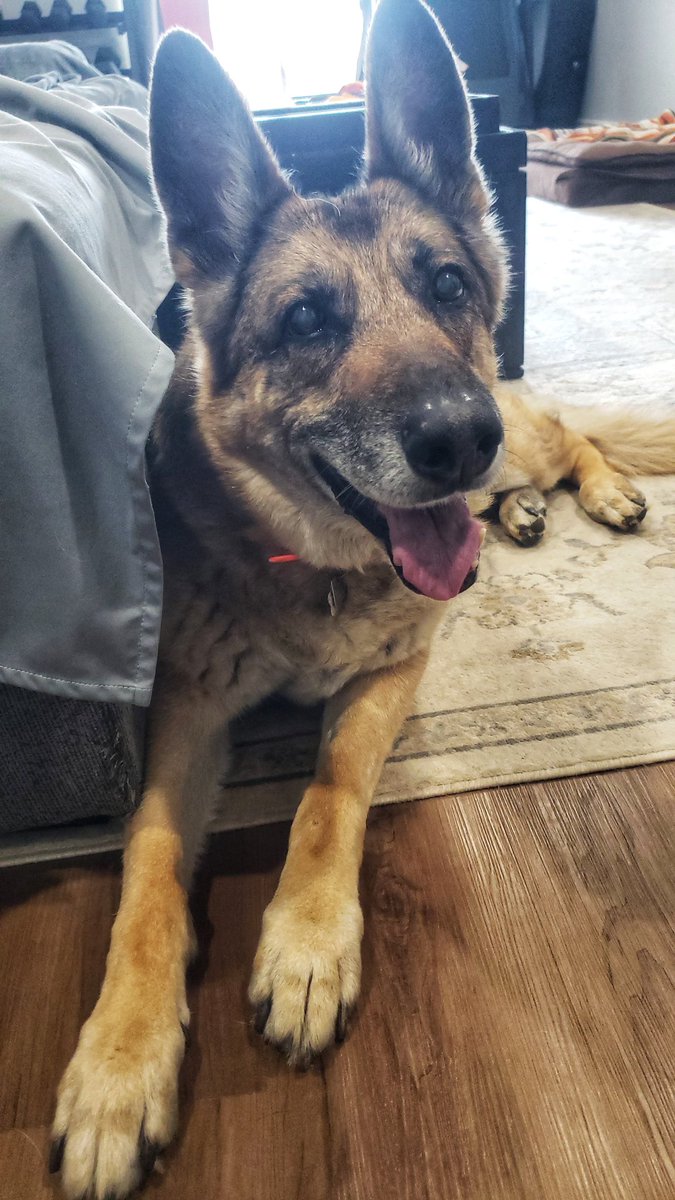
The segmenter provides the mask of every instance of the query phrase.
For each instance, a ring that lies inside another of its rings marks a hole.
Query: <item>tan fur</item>
[[[411,703],[443,605],[403,588],[380,542],[337,504],[312,467],[312,452],[322,452],[364,496],[403,508],[444,499],[440,487],[414,474],[401,450],[400,429],[410,406],[430,377],[468,403],[488,405],[498,369],[491,338],[504,294],[503,252],[471,153],[472,142],[462,82],[448,80],[447,109],[465,124],[450,185],[441,177],[447,147],[415,147],[407,134],[405,75],[388,100],[403,107],[383,131],[369,119],[371,183],[338,200],[301,199],[283,182],[232,86],[214,62],[180,33],[165,41],[165,77],[156,69],[155,93],[171,92],[166,129],[161,104],[153,125],[156,179],[168,215],[173,258],[190,287],[191,327],[153,436],[153,489],[165,567],[165,599],[158,674],[151,710],[145,793],[128,833],[122,894],[101,994],[61,1083],[54,1126],[55,1162],[70,1200],[128,1196],[176,1130],[177,1077],[188,1019],[183,972],[194,945],[186,903],[190,880],[226,760],[227,725],[235,716],[275,691],[306,704],[328,700],[316,773],[298,808],[280,886],[266,913],[249,989],[259,1031],[298,1065],[342,1037],[359,989],[362,922],[357,883],[367,812],[385,759]],[[540,494],[569,477],[592,516],[627,529],[645,510],[639,494],[585,437],[509,395],[501,396],[508,451],[497,487],[506,528],[520,540],[535,540],[545,506]],[[408,0],[382,0],[376,17],[371,96],[379,96],[377,53],[394,66],[404,57],[388,24],[396,4],[443,59],[448,49],[427,11]],[[279,333],[285,312],[319,285],[328,293],[336,335],[300,348]],[[192,76],[212,90],[194,115],[195,161],[191,136],[175,153],[171,81],[188,73],[182,56],[197,56]],[[449,313],[428,301],[429,277],[445,262],[460,265],[470,283],[469,303]],[[267,561],[279,551],[294,551],[302,561],[278,568]],[[230,123],[218,144],[219,122],[227,110]],[[431,138],[454,123],[431,122]],[[242,171],[230,169],[233,146]]]
[[[675,473],[675,409],[671,403],[670,412],[655,413],[635,406],[628,409],[616,411],[610,406],[599,406],[591,410],[567,406],[558,411],[558,415],[568,429],[580,432],[594,444],[605,458],[619,471],[629,474],[658,475]]]

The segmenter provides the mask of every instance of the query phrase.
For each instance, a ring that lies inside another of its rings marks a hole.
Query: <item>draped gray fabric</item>
[[[145,91],[127,79],[105,76],[60,83],[46,77],[41,87],[0,75],[0,681],[62,696],[148,704],[154,675],[161,608],[161,561],[145,472],[144,449],[152,419],[170,377],[173,357],[153,333],[154,312],[174,281],[147,175]]]

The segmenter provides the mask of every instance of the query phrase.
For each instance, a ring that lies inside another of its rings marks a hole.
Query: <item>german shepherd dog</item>
[[[266,912],[249,988],[256,1029],[299,1067],[343,1037],[359,991],[362,923],[358,884],[366,817],[380,771],[409,708],[444,606],[475,577],[483,528],[470,513],[464,494],[500,486],[502,519],[521,541],[542,531],[542,492],[564,478],[574,481],[590,515],[621,528],[634,528],[644,513],[644,499],[591,442],[548,416],[535,415],[511,398],[500,412],[492,393],[498,369],[492,342],[506,287],[505,256],[474,150],[473,128],[464,84],[441,28],[421,0],[381,0],[369,44],[366,155],[362,184],[338,198],[301,198],[284,177],[233,84],[201,42],[180,30],[167,35],[156,54],[151,99],[152,164],[176,272],[190,296],[191,329],[153,432],[152,482],[165,566],[165,611],[155,693],[150,712],[146,788],[127,837],[122,894],[101,994],[60,1085],[51,1160],[68,1197],[124,1198],[141,1183],[177,1125],[177,1080],[188,1022],[184,971],[195,949],[187,893],[222,772],[227,723],[273,691],[307,703],[327,701],[316,773],[299,805],[278,890]],[[283,553],[298,556],[292,568],[269,561]]]

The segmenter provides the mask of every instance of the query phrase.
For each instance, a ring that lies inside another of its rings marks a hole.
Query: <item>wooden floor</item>
[[[248,1031],[244,994],[262,913],[278,878],[288,829],[277,827],[217,837],[202,872],[194,904],[203,957],[191,987],[193,1030],[182,1078],[183,1120],[180,1141],[148,1188],[149,1200],[663,1200],[675,1198],[675,972],[673,935],[675,764],[552,783],[508,788],[373,811],[363,872],[365,983],[359,1017],[346,1044],[304,1075],[293,1074]],[[43,1166],[54,1090],[100,987],[110,923],[120,894],[118,860],[115,856],[49,868],[17,869],[0,874],[0,1200],[46,1200],[58,1194]]]

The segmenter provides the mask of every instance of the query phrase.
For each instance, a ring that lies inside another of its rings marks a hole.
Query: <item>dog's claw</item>
[[[58,1138],[51,1141],[48,1163],[48,1169],[50,1174],[55,1174],[60,1171],[64,1154],[66,1139],[66,1135],[63,1135]]]
[[[623,524],[625,528],[631,530],[636,529],[646,516],[647,508],[644,503],[635,513],[629,514],[623,519]]]
[[[336,1043],[340,1044],[344,1042],[347,1036],[349,1021],[351,1014],[351,1007],[340,1002],[336,1019],[335,1034],[335,1039]]]
[[[253,1022],[255,1033],[263,1035],[270,1013],[272,1005],[272,999],[271,994],[258,1004],[255,1009]]]
[[[535,544],[540,541],[545,531],[546,523],[542,516],[537,516],[533,522],[528,525],[522,524],[518,526],[517,533],[517,539],[523,546],[530,546]],[[527,510],[532,512],[535,510]]]
[[[158,1155],[162,1148],[156,1141],[147,1138],[143,1127],[139,1139],[139,1160],[142,1172],[145,1177],[149,1176],[153,1170]]]
[[[274,1043],[281,1054],[290,1061],[293,1048],[293,1036],[289,1034],[282,1040]]]
[[[296,1056],[293,1064],[298,1072],[303,1073],[308,1071],[312,1062],[312,1054],[308,1049]]]

